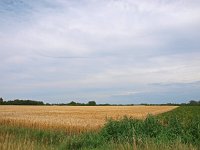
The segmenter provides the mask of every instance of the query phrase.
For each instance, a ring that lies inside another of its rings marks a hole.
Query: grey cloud
[[[12,0],[8,1],[3,0],[0,4],[0,53],[1,65],[0,81],[3,86],[0,89],[3,97],[29,97],[33,98],[44,99],[51,102],[55,99],[65,100],[65,98],[86,99],[94,98],[100,102],[107,101],[123,103],[123,99],[127,99],[125,103],[132,102],[132,94],[143,101],[147,98],[166,101],[172,99],[167,97],[167,90],[171,87],[183,86],[183,91],[191,86],[196,91],[191,84],[185,84],[200,81],[199,43],[200,5],[199,1],[194,0],[190,1],[180,0],[170,1],[158,0],[154,1],[138,0],[134,1],[130,0],[119,1],[109,0],[102,1],[98,0],[68,1],[57,0],[53,1],[16,1]],[[171,97],[179,101],[178,96],[179,88],[175,88]],[[191,92],[192,93],[184,96],[187,98],[198,96],[197,92]],[[164,84],[158,86],[152,85],[156,83]],[[176,85],[162,86],[168,84],[174,84]],[[156,90],[162,92],[160,96]]]

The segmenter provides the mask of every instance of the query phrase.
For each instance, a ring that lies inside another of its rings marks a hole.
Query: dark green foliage
[[[76,106],[78,104],[76,102],[72,101],[69,103],[67,104],[71,106]]]
[[[106,140],[121,141],[125,141],[129,140],[132,141],[133,139],[133,137],[138,136],[138,129],[139,129],[141,125],[141,121],[140,121],[136,119],[131,119],[127,117],[124,117],[123,119],[119,121],[117,120],[109,120],[106,125],[102,129],[100,133]]]
[[[134,137],[136,139],[134,140],[150,138],[158,138],[161,133],[162,135],[165,127],[153,116],[149,116],[143,121],[131,118],[124,117],[123,119],[119,121],[111,120],[108,122],[102,130],[101,132],[102,136],[106,138],[107,140],[122,141],[128,141],[132,142]]]
[[[193,106],[197,105],[200,105],[200,101],[191,100],[189,103],[189,105],[195,105]]]
[[[96,106],[96,102],[94,101],[90,101],[87,103],[80,103],[72,101],[69,103],[65,103],[67,104],[62,103],[58,104],[53,104],[53,105],[66,106],[64,105],[69,106]]]
[[[3,98],[1,96],[0,101],[0,105],[3,104]]]
[[[141,128],[145,137],[146,136],[153,138],[151,137],[156,137],[160,134],[163,129],[163,127],[158,120],[158,119],[153,116],[149,115],[151,116],[149,116],[144,120],[145,121],[141,123]]]
[[[96,102],[94,101],[89,101],[87,105],[90,106],[96,106]]]
[[[41,101],[27,100],[23,100],[15,99],[17,100],[9,101],[5,101],[1,103],[0,104],[7,105],[43,105],[45,104]]]

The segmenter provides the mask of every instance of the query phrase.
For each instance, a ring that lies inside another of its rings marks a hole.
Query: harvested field
[[[131,116],[135,118],[143,119],[149,114],[153,114],[153,115],[169,111],[177,107],[175,106],[0,106],[0,124],[7,124],[16,126],[20,126],[33,128],[48,129],[61,130],[73,132],[80,132],[90,130],[96,130],[103,126],[107,118],[119,119],[124,116]]]

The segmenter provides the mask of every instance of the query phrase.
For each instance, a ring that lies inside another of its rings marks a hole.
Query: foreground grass
[[[184,150],[193,149],[200,149],[200,106],[186,106],[184,107],[180,107],[172,111],[156,116],[149,116],[144,120],[139,120],[129,117],[125,117],[120,120],[109,120],[102,129],[98,132],[90,132],[79,134],[73,134],[75,135],[59,132],[25,128],[13,127],[4,125],[0,125],[0,149],[4,150],[21,149],[57,149],[61,150],[68,149],[74,149],[72,150],[81,149],[85,150],[92,149],[100,150],[107,149],[116,149],[123,150],[136,149],[147,150],[165,149],[169,150],[176,149]]]
[[[25,150],[29,149],[34,150],[40,149],[38,150],[49,149],[55,149],[55,145],[56,146],[61,143],[65,138],[66,140],[66,136],[61,133],[54,132],[50,131],[38,130],[34,129],[24,128],[9,126],[1,125],[0,128],[0,149],[3,150],[13,150],[17,149],[21,150]]]

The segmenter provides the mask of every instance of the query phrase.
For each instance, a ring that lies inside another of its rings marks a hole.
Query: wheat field
[[[0,106],[0,124],[18,126],[33,128],[43,129],[47,129],[62,130],[68,132],[82,132],[90,130],[97,130],[104,125],[107,119],[111,118],[115,119],[119,119],[126,115],[129,116],[140,119],[144,119],[148,114],[156,115],[176,108],[176,106]]]

